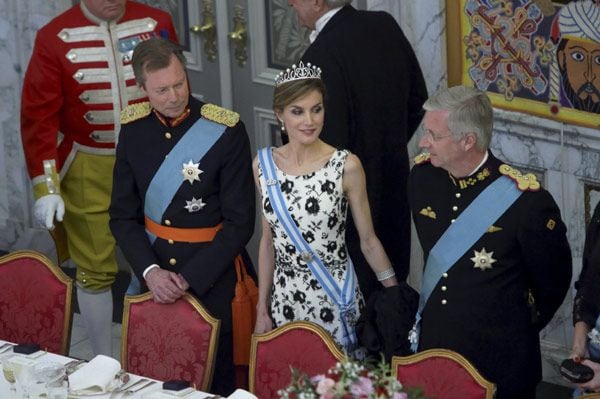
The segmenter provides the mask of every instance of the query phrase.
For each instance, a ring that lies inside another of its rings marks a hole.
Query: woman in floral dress
[[[313,66],[300,64],[289,69],[277,78],[274,95],[273,108],[290,142],[278,148],[268,148],[260,151],[253,164],[256,183],[261,195],[262,221],[262,235],[259,248],[259,295],[255,333],[262,333],[291,321],[302,320],[315,322],[330,332],[336,342],[350,354],[357,348],[354,327],[364,305],[363,297],[357,284],[354,269],[347,253],[345,241],[346,213],[349,205],[360,236],[362,251],[380,281],[385,287],[397,284],[391,263],[374,231],[367,197],[364,172],[358,157],[346,150],[338,150],[319,139],[324,120],[323,100],[325,89],[320,77],[320,70]]]

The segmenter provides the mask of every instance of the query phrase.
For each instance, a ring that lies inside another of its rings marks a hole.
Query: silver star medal
[[[183,179],[189,181],[190,184],[193,184],[194,181],[200,181],[199,175],[204,172],[199,169],[199,163],[195,163],[190,159],[189,163],[184,163],[182,170]]]
[[[190,202],[186,200],[186,204],[185,208],[187,209],[189,213],[197,212],[201,210],[205,207],[206,203],[202,202],[202,198],[196,200],[194,196]]]
[[[474,263],[474,268],[478,268],[482,270],[491,269],[493,263],[497,261],[492,256],[494,252],[486,252],[485,248],[481,248],[483,249],[479,252],[474,250],[475,257],[470,258]]]

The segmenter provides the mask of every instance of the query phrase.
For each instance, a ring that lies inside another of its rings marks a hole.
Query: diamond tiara
[[[279,73],[275,79],[275,85],[278,86],[285,83],[292,81],[304,79],[321,79],[321,69],[310,63],[304,64],[301,60],[298,65],[293,64],[291,68],[287,68],[286,70]]]

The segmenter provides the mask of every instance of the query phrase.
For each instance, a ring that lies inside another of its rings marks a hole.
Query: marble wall
[[[7,10],[0,15],[0,143],[0,250],[35,248],[54,258],[53,245],[46,231],[32,227],[30,211],[32,203],[29,184],[23,158],[19,133],[19,100],[23,74],[27,65],[36,30],[71,4],[70,0],[47,1],[43,0],[0,0],[0,9]],[[496,114],[496,125],[492,148],[496,155],[520,168],[530,170],[543,177],[544,184],[554,196],[560,207],[569,230],[569,236],[574,258],[574,277],[579,274],[586,216],[586,197],[597,201],[598,191],[593,191],[589,196],[589,185],[600,187],[600,134],[597,130],[581,128],[523,114],[498,110]],[[396,0],[367,0],[367,7],[371,9],[386,10],[396,17],[414,48],[423,70],[429,92],[446,85],[445,22],[445,0],[421,0],[413,2],[400,2]],[[571,292],[555,318],[542,334],[545,366],[544,371],[546,380],[562,383],[555,373],[557,361],[568,354],[572,332],[570,317],[573,296]],[[421,258],[416,248],[412,282],[419,284]],[[417,153],[416,142],[411,142],[411,153]]]

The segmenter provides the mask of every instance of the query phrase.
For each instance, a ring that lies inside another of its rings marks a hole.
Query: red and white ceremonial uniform
[[[65,224],[71,256],[78,267],[77,279],[80,286],[94,291],[107,289],[113,281],[117,269],[114,260],[114,241],[108,229],[108,210],[115,148],[120,128],[120,112],[127,105],[145,100],[144,94],[136,84],[131,64],[132,51],[136,44],[153,36],[161,36],[176,41],[176,34],[169,13],[132,1],[127,1],[124,15],[116,21],[103,21],[94,16],[82,4],[72,7],[39,30],[23,86],[21,117],[22,139],[29,173],[33,184],[36,199],[47,194],[61,194],[66,204]],[[88,236],[72,237],[85,230],[93,232]],[[99,246],[104,254],[97,254]]]

